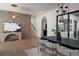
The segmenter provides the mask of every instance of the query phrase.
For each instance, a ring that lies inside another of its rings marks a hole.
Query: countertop
[[[45,40],[49,40],[48,41],[53,43],[57,43],[68,48],[73,49],[79,49],[79,40],[75,40],[67,38],[62,38],[62,40],[61,41],[57,40],[56,36],[49,36],[47,37],[42,37],[41,39]]]

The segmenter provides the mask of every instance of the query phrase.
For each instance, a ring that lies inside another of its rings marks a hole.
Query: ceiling
[[[18,6],[18,8],[20,8],[24,10],[29,10],[34,13],[38,13],[44,11],[50,10],[55,8],[57,4],[53,3],[30,3],[24,4],[25,3],[21,4],[17,4]]]
[[[5,12],[9,11],[21,13],[32,15],[34,17],[38,15],[42,14],[48,11],[56,8],[58,4],[56,3],[15,3],[17,6],[16,8],[15,6],[15,8],[10,5],[14,3],[1,3],[0,4],[0,12],[4,11],[2,12],[6,11]],[[79,3],[70,3],[69,6],[70,9],[68,10],[72,11],[75,10],[79,10],[79,6],[78,8]],[[73,8],[74,8],[74,9],[73,10]]]
[[[57,7],[57,4],[55,3],[16,3],[17,7],[15,8],[11,6],[11,3],[0,3],[0,10],[3,11],[3,10],[10,11],[18,12],[32,15],[33,16],[39,15],[45,12],[55,8]]]

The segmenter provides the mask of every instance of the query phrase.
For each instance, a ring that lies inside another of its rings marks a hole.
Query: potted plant
[[[61,41],[61,31],[62,31],[64,30],[60,30],[59,27],[56,29],[52,29],[52,30],[56,36],[57,38],[57,40]]]

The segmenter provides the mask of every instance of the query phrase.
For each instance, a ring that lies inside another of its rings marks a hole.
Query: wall
[[[55,35],[53,31],[52,33],[52,29],[55,28],[56,24],[56,17],[57,13],[56,12],[57,8],[56,8],[54,9],[53,9],[43,14],[36,17],[37,18],[32,18],[33,23],[36,28],[36,35],[39,37],[41,37],[41,26],[42,18],[45,17],[47,18],[47,31],[48,31],[47,35],[50,36]],[[79,10],[79,7],[78,6],[79,4],[76,4],[72,3],[73,4],[69,4],[69,11],[71,12],[72,11]]]
[[[36,29],[36,35],[39,37],[41,37],[41,30],[42,18],[45,17],[47,18],[47,36],[51,36],[54,35],[54,32],[52,32],[52,29],[54,29],[56,25],[56,9],[52,9],[54,10],[51,10],[41,15],[40,15],[33,19],[31,20],[34,20],[34,25]]]
[[[24,39],[32,37],[31,36],[31,16],[26,14],[21,14],[15,18],[12,18],[11,15],[6,12],[0,12],[0,34],[3,32],[4,26],[3,26],[5,22],[9,22],[20,23],[22,27],[22,38]]]
[[[72,11],[79,10],[79,3],[70,3],[69,6],[69,11]]]

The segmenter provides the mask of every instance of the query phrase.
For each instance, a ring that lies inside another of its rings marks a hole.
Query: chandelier
[[[58,10],[56,11],[58,14],[62,14],[70,12],[69,11],[69,4],[67,3],[59,3],[58,6]]]

